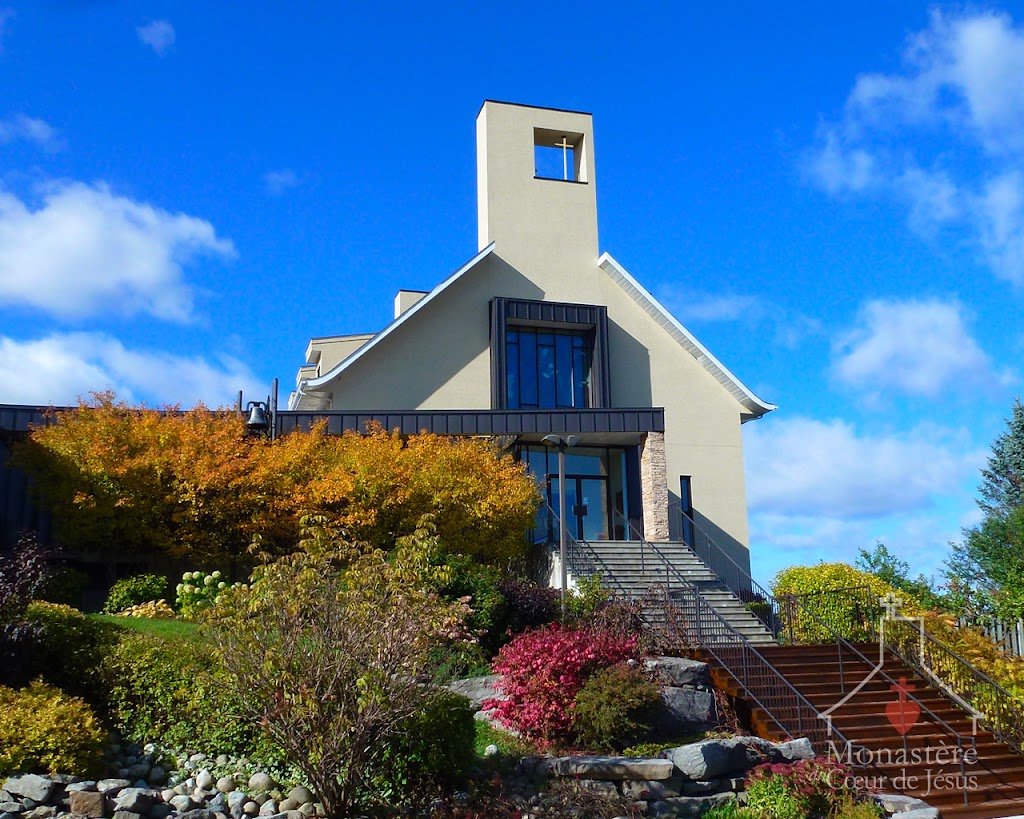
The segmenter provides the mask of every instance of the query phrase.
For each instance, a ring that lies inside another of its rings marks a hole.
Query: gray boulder
[[[250,793],[268,792],[274,788],[275,784],[273,779],[267,773],[257,772],[252,775],[248,782],[248,789]]]
[[[65,789],[68,794],[78,791],[95,791],[97,783],[92,780],[84,780],[75,783],[71,783],[65,786]]]
[[[658,657],[647,660],[644,664],[646,669],[659,675],[670,684],[677,687],[688,686],[702,688],[706,688],[710,681],[708,664],[699,661],[676,657]]]
[[[730,793],[712,794],[704,796],[682,796],[648,803],[648,817],[678,817],[686,819],[697,819],[713,807],[728,802],[736,797]]]
[[[98,792],[102,793],[109,796],[114,796],[121,790],[130,786],[131,784],[129,780],[121,778],[115,778],[113,779],[105,779],[98,781],[96,787]]]
[[[636,800],[661,800],[682,795],[682,788],[684,784],[680,777],[673,777],[666,780],[659,781],[653,780],[625,781],[622,785],[622,796]]]
[[[288,794],[288,798],[296,800],[300,805],[306,803],[312,803],[315,797],[314,796],[310,789],[304,786],[295,786]]]
[[[24,806],[18,801],[4,801],[0,803],[0,812],[3,812],[15,814],[20,814],[25,810]]]
[[[659,736],[670,737],[684,735],[707,729],[716,723],[716,705],[714,696],[711,692],[685,688],[668,687],[661,690],[661,697],[654,716],[654,727]]]
[[[221,793],[217,793],[214,797],[207,802],[206,809],[214,812],[223,813],[227,813],[229,810],[228,803],[225,794]]]
[[[196,807],[197,803],[193,800],[191,796],[183,794],[178,794],[171,799],[170,803],[174,809],[180,813],[184,813],[190,811]]]
[[[243,813],[247,816],[258,816],[260,805],[254,801],[248,801],[243,806]]]
[[[55,782],[46,777],[30,774],[10,777],[4,782],[3,789],[12,795],[27,798],[40,803],[48,800],[57,786]]]
[[[873,797],[875,802],[881,805],[884,810],[888,813],[895,814],[904,814],[913,811],[931,808],[926,802],[916,798],[899,794],[878,794]]]
[[[160,794],[157,791],[139,788],[125,788],[118,793],[114,802],[114,811],[125,811],[140,814],[147,814]]]
[[[58,808],[54,806],[38,806],[21,814],[22,819],[54,819],[58,812]]]
[[[802,759],[811,759],[815,757],[815,752],[808,738],[799,738],[784,742],[775,744],[773,750],[773,761],[779,761],[792,762]]]
[[[239,807],[243,806],[249,799],[248,795],[244,791],[234,790],[227,794],[227,800],[229,808],[234,809],[236,806]]]
[[[920,808],[903,812],[899,814],[900,819],[939,819],[940,814],[937,808],[927,807],[925,808]]]
[[[95,791],[74,791],[69,794],[70,800],[70,811],[75,815],[99,819],[106,815],[106,800],[103,794]]]
[[[723,739],[712,739],[674,748],[668,752],[671,760],[684,778],[692,780],[707,780],[717,778],[729,773],[746,770],[748,757],[748,748],[738,738]]]
[[[258,815],[268,817],[273,816],[278,813],[277,803],[272,799],[269,799],[261,805]]]
[[[130,811],[118,810],[113,813],[112,819],[143,819],[143,815],[139,813]]]
[[[499,675],[487,675],[485,676],[457,680],[450,683],[446,686],[451,692],[467,697],[475,709],[480,709],[484,700],[491,698],[504,699],[504,697],[496,692],[494,687],[496,682],[500,679]]]
[[[216,789],[223,793],[229,793],[235,790],[235,781],[230,777],[220,777],[216,783]]]
[[[673,772],[673,763],[670,759],[654,758],[587,756],[576,756],[549,759],[538,765],[538,772],[556,777],[570,777],[575,779],[608,780],[649,780],[658,781],[670,779]]]
[[[180,814],[178,819],[215,819],[216,815],[214,812],[203,809],[195,809]]]

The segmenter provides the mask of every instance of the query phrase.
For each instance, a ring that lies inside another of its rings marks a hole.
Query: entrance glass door
[[[569,532],[578,540],[604,540],[609,538],[608,488],[608,478],[580,475],[566,475],[566,521]],[[559,483],[557,474],[548,476],[548,488],[551,507],[557,515],[559,507]],[[557,538],[557,524],[553,535]]]

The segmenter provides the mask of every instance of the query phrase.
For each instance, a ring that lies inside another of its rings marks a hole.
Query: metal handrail
[[[628,596],[628,592],[587,540],[579,541],[566,526],[565,530],[569,563],[574,568],[577,575],[582,576],[584,572],[590,575],[601,573],[602,577],[610,579],[616,586],[618,591],[624,596]],[[544,505],[548,513],[560,528],[561,521],[558,515],[549,502],[545,500]],[[579,566],[583,567],[583,572],[577,570]],[[602,569],[598,572],[598,563]]]
[[[965,745],[965,737],[940,717],[929,707],[892,677],[879,664],[874,666],[875,672],[894,686],[904,687],[904,696],[911,700],[924,712],[928,714],[935,723],[953,737],[960,752],[961,781],[963,788],[963,803],[968,805],[969,797],[968,780],[966,776]],[[850,651],[869,667],[873,667],[873,662],[852,643],[840,634],[830,625],[807,607],[802,598],[809,595],[798,596],[792,595],[786,598],[802,609],[804,613],[817,622],[818,626],[831,633],[836,640],[840,657],[840,673],[841,689],[844,694],[846,687],[842,669],[842,649]],[[967,739],[971,749],[976,749],[975,735],[971,734]],[[907,733],[903,733],[904,752],[908,752],[909,746]],[[836,592],[848,592],[852,589],[841,589]],[[913,667],[915,663],[907,663]],[[826,593],[819,593],[815,597]]]
[[[667,591],[666,605],[681,608],[684,615],[688,615],[688,609],[671,598],[677,593],[691,598],[695,616],[685,618],[690,624],[691,638],[713,657],[740,685],[749,699],[788,737],[805,736],[820,753],[830,736],[837,738],[853,751],[858,748],[828,720],[821,713],[745,636],[730,625],[720,613],[701,597],[698,588],[684,580],[683,590],[675,592]],[[779,715],[783,710],[795,715],[788,718]],[[849,758],[856,760],[858,756],[854,751]],[[793,719],[797,724],[793,730]]]
[[[701,596],[698,587],[676,569],[658,547],[626,519],[626,523],[640,542],[641,552],[648,547],[665,569],[665,606],[680,609],[688,626],[688,638],[708,652],[739,684],[749,699],[787,736],[805,736],[820,749],[830,736],[836,737],[850,749],[857,747],[822,714],[753,644]],[[785,710],[795,714],[796,728],[786,726],[778,712]],[[693,617],[673,598],[677,594],[692,600]],[[778,601],[765,591],[766,599],[777,613]],[[673,592],[669,577],[674,576],[681,588]],[[781,622],[778,617],[772,617],[775,623]]]
[[[1024,702],[974,665],[930,634],[917,622],[909,617],[884,621],[899,626],[904,626],[913,631],[912,639],[896,639],[895,646],[886,639],[886,643],[907,664],[929,678],[949,696],[973,713],[997,738],[1009,745],[1018,753],[1024,753]],[[941,675],[935,668],[943,669]]]
[[[771,593],[753,579],[749,572],[737,563],[733,557],[705,531],[696,522],[694,517],[677,504],[670,504],[669,509],[677,509],[682,517],[689,522],[694,533],[700,536],[692,538],[693,542],[685,544],[722,582],[736,593],[745,604],[766,604],[770,613],[768,617],[763,617],[754,609],[750,609],[775,636],[779,636],[782,613],[778,602]]]

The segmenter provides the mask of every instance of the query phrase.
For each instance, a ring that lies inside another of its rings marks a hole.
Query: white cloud
[[[985,452],[972,446],[968,434],[922,423],[906,434],[870,434],[859,432],[849,423],[838,419],[826,421],[797,417],[745,426],[745,455],[748,466],[748,500],[751,513],[846,520],[885,516],[928,508],[939,495],[952,492],[985,461]]]
[[[999,277],[1024,285],[1024,183],[1017,172],[1024,154],[1024,30],[1005,13],[985,12],[953,16],[934,11],[928,27],[909,39],[903,51],[901,70],[889,74],[871,73],[858,76],[839,121],[821,127],[817,145],[805,163],[810,176],[830,194],[885,195],[907,206],[912,227],[930,236],[941,226],[955,226],[967,230],[982,257]]]
[[[184,267],[201,254],[229,257],[235,253],[230,241],[219,238],[210,222],[182,214],[176,214],[117,195],[103,184],[62,183],[46,189],[41,206],[34,208],[16,196],[0,191],[0,306],[27,305],[67,319],[109,313],[133,314],[143,312],[164,320],[187,321],[192,317],[193,294],[184,277]]]
[[[154,20],[142,26],[137,27],[136,32],[141,42],[153,49],[156,54],[162,56],[173,47],[175,40],[175,29],[167,20]]]
[[[290,169],[270,170],[264,174],[263,179],[266,192],[272,196],[279,196],[300,185],[302,181],[298,175]]]
[[[233,357],[222,357],[212,361],[196,356],[181,356],[159,351],[128,349],[118,340],[102,333],[61,333],[33,340],[18,340],[0,335],[0,394],[5,402],[50,405],[68,405],[92,392],[114,389],[119,397],[131,403],[145,401],[152,406],[176,403],[189,407],[200,401],[210,406],[233,404],[239,388],[250,394],[261,394],[266,388],[246,364]]]
[[[965,322],[962,305],[954,301],[924,300],[894,301],[876,300],[868,303],[860,310],[856,327],[844,334],[834,346],[833,374],[840,383],[876,397],[889,390],[933,398],[946,391],[982,388],[1008,381],[1009,375],[995,373],[990,359],[972,336]]]
[[[56,129],[43,120],[19,113],[0,120],[0,143],[11,143],[19,141],[32,142],[44,148],[53,149],[59,147],[59,139]]]
[[[711,322],[758,318],[762,312],[757,298],[753,296],[691,293],[684,297],[678,294],[671,295],[670,299],[674,304],[673,312],[682,322],[693,321]]]

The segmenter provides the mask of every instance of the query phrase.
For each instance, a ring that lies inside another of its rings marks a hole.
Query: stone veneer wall
[[[664,432],[649,432],[642,446],[640,462],[640,470],[642,494],[642,506],[645,537],[651,541],[669,541],[668,492]]]

